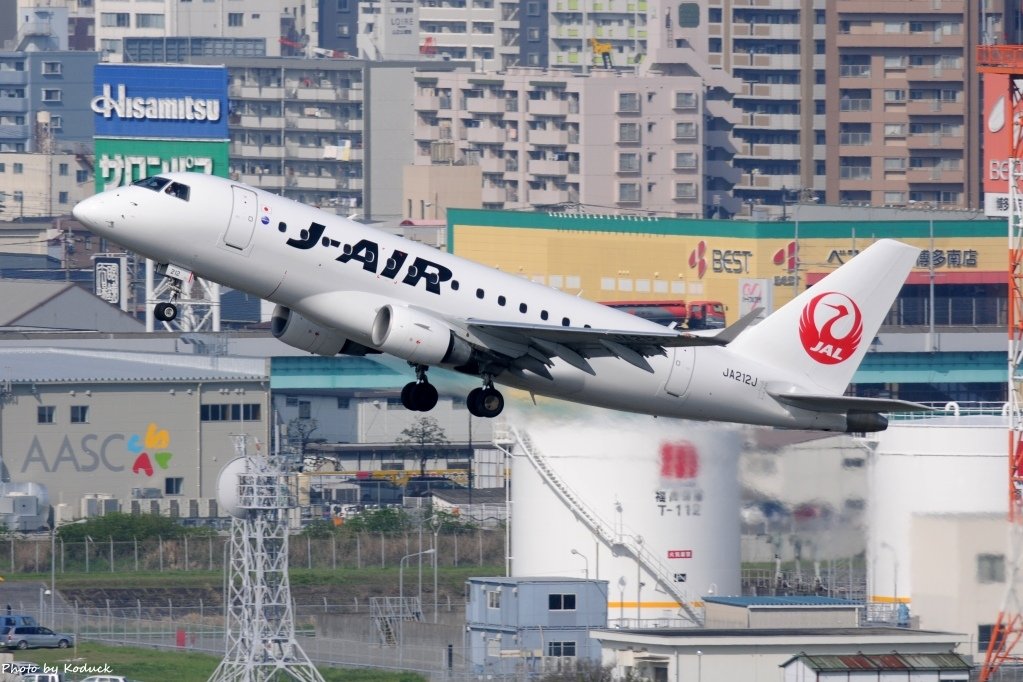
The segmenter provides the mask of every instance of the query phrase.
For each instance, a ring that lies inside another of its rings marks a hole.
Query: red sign
[[[697,477],[699,470],[699,456],[695,447],[689,441],[681,441],[673,443],[662,443],[660,452],[661,460],[661,477],[665,479],[693,479]]]
[[[668,550],[668,559],[692,559],[692,550]]]

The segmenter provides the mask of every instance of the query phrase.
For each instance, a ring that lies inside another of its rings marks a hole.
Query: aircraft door
[[[256,193],[248,189],[232,185],[232,198],[233,202],[231,218],[224,236],[224,244],[240,251],[247,249],[252,239],[256,223],[257,209]]]
[[[685,397],[687,393],[692,377],[695,365],[695,347],[675,347],[671,361],[671,369],[665,387],[665,392],[675,397]]]

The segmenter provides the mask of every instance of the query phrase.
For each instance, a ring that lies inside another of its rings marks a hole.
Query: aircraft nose
[[[73,216],[91,230],[104,230],[112,228],[114,224],[113,208],[110,204],[109,198],[103,194],[98,194],[77,203],[72,210]]]

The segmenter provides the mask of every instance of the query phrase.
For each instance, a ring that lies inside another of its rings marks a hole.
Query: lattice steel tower
[[[275,457],[246,455],[244,437],[237,437],[235,444],[237,457],[224,467],[218,481],[218,499],[223,510],[232,515],[229,555],[225,588],[225,657],[210,678],[210,682],[267,682],[281,680],[324,681],[295,639],[293,612],[288,570],[288,511],[296,506],[292,477],[285,473]]]

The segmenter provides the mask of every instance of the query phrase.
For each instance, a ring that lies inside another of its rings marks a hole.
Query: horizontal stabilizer
[[[782,403],[803,409],[821,412],[839,413],[852,411],[861,412],[882,412],[891,413],[929,411],[933,409],[921,404],[902,400],[828,395],[799,394],[774,391],[768,388],[767,393]]]

